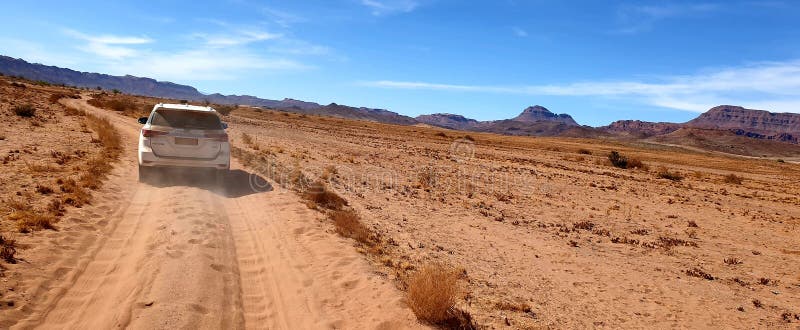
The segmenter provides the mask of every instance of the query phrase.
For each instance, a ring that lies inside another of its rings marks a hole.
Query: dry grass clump
[[[431,188],[435,186],[436,180],[436,173],[432,167],[425,167],[418,173],[417,178],[418,183],[422,188],[427,189]]]
[[[726,175],[723,180],[725,183],[741,185],[743,182],[743,178],[734,174],[728,174],[730,175]]]
[[[668,249],[672,247],[678,246],[682,246],[697,247],[697,244],[694,242],[688,241],[678,238],[668,237],[664,236],[660,236],[658,240],[660,246]]]
[[[17,229],[22,233],[28,233],[35,230],[50,229],[55,229],[53,225],[55,218],[52,214],[49,214],[31,210],[24,210],[22,211],[16,211],[11,213],[7,218],[8,220],[16,222]]]
[[[242,142],[246,145],[251,147],[254,145],[254,141],[252,137],[248,134],[243,132],[241,135]]]
[[[353,239],[358,242],[370,246],[375,245],[375,240],[374,236],[369,228],[361,222],[359,216],[355,211],[349,209],[347,210],[335,210],[328,213],[328,219],[332,221],[338,234],[344,237]]]
[[[578,154],[591,155],[592,155],[592,151],[588,150],[589,149],[584,149],[582,148],[577,151]]]
[[[132,96],[119,94],[108,94],[104,92],[92,96],[94,97],[87,102],[96,107],[113,110],[114,111],[120,112],[125,115],[137,118],[146,116],[152,110],[153,104],[158,103],[158,101],[144,99]]]
[[[61,191],[66,194],[63,200],[64,203],[75,207],[80,207],[87,204],[91,201],[91,195],[86,188],[80,185],[73,179],[68,179],[64,180],[59,180],[58,182],[60,186]]]
[[[636,158],[625,156],[616,151],[610,151],[612,152],[608,155],[608,159],[613,166],[624,169],[647,169],[647,166],[640,160]]]
[[[37,109],[30,104],[22,104],[24,105],[19,105],[12,108],[13,113],[18,116],[27,118],[34,117]]]
[[[49,98],[49,102],[52,103],[58,103],[59,100],[63,98],[79,99],[80,97],[79,95],[75,94],[54,93]]]
[[[16,249],[16,240],[8,238],[0,234],[0,258],[9,263],[16,263],[16,257],[15,259]]]
[[[238,105],[215,105],[213,107],[216,112],[224,116],[227,116],[232,112],[237,109],[238,109]]]
[[[443,132],[438,132],[433,135],[440,137],[447,138],[447,135]]]
[[[442,324],[456,317],[454,310],[455,303],[458,297],[461,293],[461,288],[458,282],[459,274],[455,269],[438,264],[431,264],[423,267],[412,276],[408,283],[408,303],[414,313],[420,320],[434,324]]]
[[[724,263],[730,265],[738,265],[743,263],[741,260],[735,257],[732,257],[728,258],[724,258]]]
[[[332,176],[338,175],[338,171],[336,167],[332,165],[328,165],[323,169],[323,173],[321,175],[321,179],[328,181]]]
[[[670,171],[666,168],[661,167],[657,173],[657,177],[670,180],[673,181],[678,181],[683,180],[684,176],[677,172],[674,172]]]
[[[699,268],[694,267],[696,268],[689,269],[684,272],[689,276],[701,278],[711,281],[715,280],[715,277],[706,272]]]

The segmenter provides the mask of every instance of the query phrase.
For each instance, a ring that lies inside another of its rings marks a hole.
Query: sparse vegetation
[[[685,273],[689,276],[701,278],[711,281],[715,280],[715,277],[699,268],[693,268],[685,271]]]
[[[30,104],[25,104],[21,105],[15,106],[12,110],[15,115],[26,118],[34,117],[36,113],[36,108],[34,107]]]
[[[16,240],[8,238],[4,235],[0,235],[0,259],[2,259],[8,263],[16,263],[16,259],[15,257],[16,251]]]
[[[50,229],[55,229],[53,225],[55,218],[53,215],[33,210],[21,210],[11,213],[7,218],[8,220],[16,222],[16,225],[19,232],[24,233],[28,233],[35,230]]]
[[[439,324],[456,317],[453,312],[456,301],[461,292],[461,289],[458,282],[459,277],[458,272],[451,268],[437,264],[431,264],[423,267],[412,276],[408,283],[408,299],[409,305],[414,313],[420,320],[434,324]]]
[[[328,212],[328,219],[332,221],[338,234],[344,237],[350,238],[362,244],[370,246],[376,244],[375,239],[370,229],[363,224],[355,211],[349,209],[347,210],[336,210]]]
[[[245,145],[250,146],[254,145],[254,141],[252,137],[248,134],[243,132],[242,134],[241,132],[241,137],[242,141]]]
[[[657,173],[657,177],[664,179],[667,179],[673,181],[680,181],[684,179],[683,175],[677,172],[673,172],[669,170],[666,168],[660,168],[658,172]]]
[[[611,151],[608,157],[608,159],[613,166],[624,169],[646,169],[646,165],[642,162],[639,159],[622,155],[616,151]]]
[[[726,183],[740,185],[743,183],[743,178],[734,174],[729,174],[724,177],[723,181]]]
[[[224,116],[227,116],[239,107],[238,105],[216,105],[213,107],[216,112]]]
[[[435,170],[431,167],[424,167],[418,174],[418,183],[421,187],[425,189],[429,189],[435,186],[436,182],[436,175]]]
[[[580,154],[587,155],[592,155],[592,151],[591,151],[587,149],[583,149],[583,148],[576,151]]]
[[[724,258],[724,263],[730,265],[738,265],[743,263],[741,260],[735,257]]]
[[[447,135],[443,132],[438,132],[434,134],[436,135],[435,136],[446,138],[447,138]]]

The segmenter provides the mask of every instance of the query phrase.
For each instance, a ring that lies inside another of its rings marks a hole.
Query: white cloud
[[[631,6],[623,6],[618,9],[617,14],[617,18],[620,24],[620,27],[612,31],[613,33],[626,34],[634,34],[647,31],[652,30],[655,24],[662,20],[681,17],[689,17],[696,16],[716,11],[722,8],[720,5],[712,3],[695,3],[693,4],[665,4],[653,5]]]
[[[282,27],[287,28],[292,25],[298,23],[306,22],[307,21],[304,17],[288,12],[267,7],[261,8],[262,13],[268,17],[271,21],[278,25]]]
[[[368,86],[386,88],[465,92],[501,93],[514,94],[622,98],[638,103],[667,108],[700,112],[721,104],[732,104],[775,111],[800,112],[800,60],[781,62],[763,62],[737,67],[708,70],[692,75],[672,76],[654,78],[649,81],[614,81],[580,82],[558,85],[501,86],[444,84],[423,82],[383,81],[366,82]]]
[[[517,27],[512,27],[512,32],[518,37],[526,37],[528,36],[528,32],[525,30],[521,28]]]
[[[193,37],[201,39],[209,46],[216,47],[225,47],[241,45],[257,42],[281,38],[282,34],[276,34],[258,30],[239,30],[232,33],[218,34],[195,33]]]
[[[419,6],[418,2],[411,0],[361,0],[360,3],[370,9],[373,16],[381,16],[389,14],[411,12]]]
[[[147,44],[154,41],[148,37],[134,36],[120,36],[104,34],[105,35],[88,35],[74,30],[66,29],[64,33],[77,39],[84,40],[86,44],[79,47],[83,50],[101,57],[115,59],[119,59],[136,56],[139,52],[131,46]]]
[[[184,81],[199,80],[229,80],[252,71],[269,72],[307,70],[313,67],[280,55],[276,52],[271,53],[248,46],[253,43],[263,41],[281,39],[281,35],[250,28],[228,28],[228,32],[213,34],[194,33],[191,37],[202,39],[202,43],[192,43],[184,47],[162,47],[142,48],[143,45],[154,44],[155,40],[145,37],[106,35],[91,35],[72,30],[64,30],[65,34],[86,42],[77,49],[94,56],[86,58],[81,62],[92,62],[101,72],[120,75],[127,74],[156,78],[162,80]],[[312,49],[308,51],[322,51]]]
[[[311,67],[290,59],[280,58],[268,58],[243,50],[197,49],[178,52],[160,53],[151,53],[126,62],[124,66],[112,66],[110,72],[114,74],[131,74],[139,76],[154,77],[159,79],[183,81],[190,80],[225,80],[234,79],[241,73],[254,70],[268,71],[272,72],[281,71],[293,71],[310,69]]]

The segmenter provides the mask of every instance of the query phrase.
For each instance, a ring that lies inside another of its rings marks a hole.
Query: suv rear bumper
[[[228,143],[224,143],[220,151],[215,158],[211,159],[185,158],[169,157],[160,157],[153,153],[152,149],[140,145],[138,153],[138,162],[140,166],[153,167],[180,167],[203,168],[228,169],[230,168],[230,147]]]

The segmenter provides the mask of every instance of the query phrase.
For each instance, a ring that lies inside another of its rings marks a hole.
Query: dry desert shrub
[[[242,133],[241,136],[242,141],[244,144],[249,146],[249,145],[253,144],[253,140],[251,136],[250,135],[246,133]]]
[[[699,268],[695,267],[696,268],[689,269],[684,272],[689,276],[701,278],[712,281],[716,278]]]
[[[641,169],[646,170],[647,166],[640,160],[636,158],[632,157],[625,156],[616,151],[611,151],[608,157],[608,159],[613,166],[624,169]]]
[[[440,324],[455,317],[453,309],[457,299],[461,292],[460,286],[458,282],[459,276],[458,272],[450,267],[448,267],[438,264],[431,264],[423,267],[411,277],[408,283],[408,299],[409,305],[414,313],[420,320],[434,324]]]
[[[18,116],[27,118],[34,117],[36,112],[36,108],[35,108],[30,104],[22,104],[24,105],[19,105],[14,107],[12,110],[14,114]]]
[[[660,246],[668,249],[672,247],[678,246],[682,246],[697,247],[697,244],[694,242],[688,241],[678,238],[668,237],[664,236],[660,236],[658,240]]]
[[[432,188],[436,182],[436,175],[435,170],[431,167],[425,167],[418,173],[417,178],[419,185],[426,189]]]
[[[590,150],[586,149],[584,149],[582,148],[577,151],[578,154],[588,155],[592,155],[592,152]]]
[[[59,100],[63,98],[79,99],[80,97],[79,95],[75,94],[54,93],[49,98],[50,103],[58,103]]]
[[[741,260],[735,257],[729,257],[731,258],[726,258],[724,259],[724,263],[730,265],[738,265],[743,263]]]
[[[34,230],[49,229],[54,229],[53,224],[55,222],[55,218],[53,215],[31,210],[27,210],[23,211],[15,211],[6,218],[11,221],[16,221],[17,229],[22,233],[28,233]]]
[[[336,210],[328,213],[328,217],[333,223],[337,233],[344,237],[353,239],[360,243],[367,245],[374,245],[373,236],[370,229],[360,221],[359,215],[352,210]]]
[[[327,165],[323,170],[323,172],[321,176],[322,179],[327,181],[328,180],[333,176],[337,175],[338,171],[336,167],[332,165]]]
[[[438,132],[433,135],[440,137],[447,138],[447,135],[443,132]]]
[[[670,171],[666,168],[661,167],[657,173],[657,177],[670,180],[673,181],[678,181],[683,180],[684,176],[677,172],[674,172]]]
[[[0,234],[0,258],[9,263],[16,263],[16,257],[15,259],[16,249],[16,240],[8,238]]]
[[[238,105],[216,105],[213,107],[216,112],[224,116],[226,116],[238,108]]]
[[[730,175],[726,175],[723,180],[725,183],[741,185],[743,182],[743,178],[734,174],[728,174]]]

